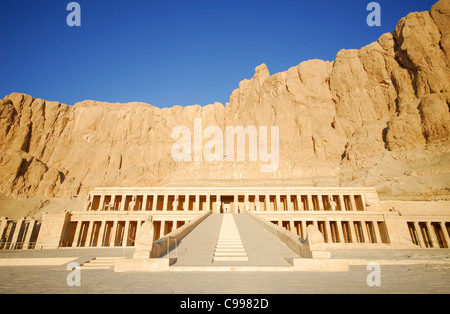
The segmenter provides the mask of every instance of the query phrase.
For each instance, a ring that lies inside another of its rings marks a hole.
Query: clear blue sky
[[[271,74],[283,71],[306,60],[313,59],[333,60],[340,49],[360,48],[378,39],[381,34],[393,31],[399,19],[410,12],[429,10],[436,0],[380,0],[382,27],[369,27],[366,23],[368,0],[159,0],[78,0],[81,7],[81,27],[70,27],[66,24],[68,0],[0,0],[0,99],[13,92],[23,92],[38,98],[57,101],[71,105],[87,99],[112,102],[140,101],[160,107],[183,106],[196,104],[205,105],[218,101],[225,104],[241,80],[252,77],[256,66],[265,62]]]

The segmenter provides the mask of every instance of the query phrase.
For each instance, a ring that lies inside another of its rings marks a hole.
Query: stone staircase
[[[94,270],[109,269],[113,267],[118,259],[122,259],[126,257],[96,257],[80,265],[81,270]]]
[[[218,238],[215,248],[213,256],[213,262],[244,262],[248,261],[248,257],[244,247],[237,227],[234,218],[232,214],[224,214]]]

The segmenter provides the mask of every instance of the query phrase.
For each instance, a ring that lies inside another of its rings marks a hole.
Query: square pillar
[[[125,221],[124,233],[123,238],[122,247],[124,247],[128,246],[128,237],[130,221],[128,220]]]
[[[167,211],[168,203],[168,196],[166,193],[164,196],[163,205],[163,209],[161,210],[166,211]]]
[[[99,209],[97,210],[102,211],[104,210],[105,203],[104,205],[105,198],[105,196],[103,193],[100,197],[99,205]]]
[[[450,237],[447,231],[447,229],[445,225],[445,222],[440,222],[440,226],[442,230],[442,232],[444,236],[445,240],[447,244],[447,248],[450,248]]]
[[[206,211],[210,211],[211,210],[210,207],[210,199],[211,201],[210,196],[209,192],[206,196]]]
[[[422,236],[422,234],[419,223],[416,221],[414,221],[414,226],[419,243],[420,247],[422,248],[426,248],[426,246],[424,240]]]
[[[114,220],[113,225],[113,227],[111,229],[110,239],[110,243],[109,247],[114,247],[115,245],[116,236],[118,224],[118,220]]]
[[[15,247],[18,239],[19,234],[22,228],[23,222],[25,221],[25,217],[23,217],[17,221],[16,225],[12,238],[11,243],[12,247]]]
[[[94,221],[90,220],[92,221],[89,221],[89,225],[87,230],[86,237],[85,247],[90,247],[91,245],[92,233],[93,231]]]
[[[143,201],[141,211],[146,211],[148,204],[148,199],[149,195],[143,195]]]
[[[331,225],[329,220],[328,219],[324,221],[326,222],[324,223],[325,227],[326,236],[328,240],[328,244],[329,244],[333,243],[331,231]]]
[[[289,222],[290,226],[290,231],[295,234],[296,234],[295,229],[294,219],[293,221],[292,218]]]
[[[153,197],[152,210],[153,211],[155,212],[157,210],[158,194],[153,194]]]
[[[352,220],[348,220],[347,223],[348,221],[348,234],[349,242],[351,243],[355,243],[355,240],[353,234],[354,234],[353,227],[354,225]]]
[[[195,197],[194,209],[195,211],[199,211],[200,199],[200,195],[198,194],[196,194]]]
[[[308,194],[307,197],[308,210],[310,211],[314,211],[314,208],[312,200],[312,195],[310,194]]]
[[[82,221],[78,221],[77,224],[75,232],[74,237],[72,244],[72,247],[77,247],[77,245],[79,241],[78,242],[80,235],[80,234],[81,229]]]
[[[126,199],[127,195],[122,195],[122,197],[120,207],[120,211],[125,211]]]
[[[352,209],[350,210],[354,211],[358,211],[357,210],[355,199],[355,195],[349,195],[351,205]]]
[[[370,240],[368,234],[366,226],[366,221],[361,221],[361,225],[363,233],[364,241],[364,243],[370,243],[369,240]],[[351,199],[354,199],[352,196]],[[353,202],[354,204],[354,201]],[[353,207],[353,204],[352,205]]]
[[[33,219],[34,220],[30,220],[29,223],[28,227],[27,232],[24,238],[24,244],[27,243],[27,246],[24,245],[23,247],[25,249],[29,249],[27,248],[31,245],[30,244],[31,237],[33,233],[33,229],[34,229],[37,222],[37,220]],[[0,237],[2,233],[0,231]]]
[[[306,230],[307,226],[306,225],[306,221],[302,220],[301,223],[301,235],[302,239],[306,239]]]
[[[381,237],[381,232],[379,228],[378,223],[377,221],[373,221],[372,223],[373,225],[373,229],[375,234],[374,237],[375,235],[375,240],[377,244],[382,244]]]
[[[184,211],[188,211],[189,209],[189,202],[190,196],[191,195],[187,194],[185,196],[185,201],[183,205],[183,209]]]
[[[345,240],[342,228],[342,221],[339,217],[336,221],[337,230],[339,238],[339,243],[344,243],[345,245]]]
[[[105,231],[106,225],[106,220],[104,219],[100,222],[99,233],[97,243],[97,247],[102,247],[103,245],[103,239]]]
[[[275,197],[275,201],[276,211],[282,211],[283,209],[281,207],[280,195],[278,194],[276,194]]]
[[[264,211],[268,211],[269,210],[270,202],[270,196],[269,194],[265,194],[264,207]]]
[[[318,194],[317,197],[319,206],[319,210],[322,211],[324,211],[324,206],[322,196],[323,196],[322,194]]]
[[[0,220],[0,242],[2,239],[2,237],[7,225],[8,220],[7,219],[6,217],[1,217]]]
[[[249,195],[247,194],[245,194],[244,197],[244,208],[246,211],[250,211]]]
[[[345,211],[345,204],[343,199],[343,195],[339,194],[338,197],[338,201],[337,208],[339,208],[342,210],[340,211]]]
[[[160,234],[159,237],[160,238],[164,237],[165,233],[165,220],[161,220]]]
[[[221,205],[221,195],[217,195],[216,200],[216,213],[220,213]]]
[[[430,238],[431,243],[433,248],[439,248],[439,245],[435,231],[430,221],[427,221],[426,223],[428,231]]]

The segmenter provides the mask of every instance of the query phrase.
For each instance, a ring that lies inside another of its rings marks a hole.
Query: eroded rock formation
[[[264,64],[257,66],[253,79],[241,81],[225,106],[217,103],[203,107],[195,106],[160,109],[144,103],[115,104],[92,101],[85,101],[71,106],[34,98],[26,94],[13,93],[0,101],[0,193],[10,198],[41,197],[47,198],[85,194],[90,188],[98,186],[147,186],[213,184],[236,182],[255,185],[277,182],[313,185],[365,185],[378,187],[381,196],[414,199],[449,199],[450,145],[450,69],[450,1],[441,0],[432,7],[430,12],[411,13],[399,22],[394,32],[382,35],[379,40],[358,50],[340,50],[335,61],[309,60],[282,72],[271,75]],[[271,173],[260,173],[258,162],[175,162],[171,156],[171,148],[175,140],[171,138],[171,130],[178,125],[186,125],[192,129],[193,118],[202,118],[203,126],[216,125],[223,129],[228,125],[280,126],[280,154],[278,171]]]

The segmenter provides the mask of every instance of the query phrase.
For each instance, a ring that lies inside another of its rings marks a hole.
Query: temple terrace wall
[[[141,226],[149,215],[153,216],[155,241],[163,237],[202,215],[206,210],[215,213],[242,213],[248,211],[285,229],[300,237],[305,238],[307,226],[314,224],[320,231],[328,248],[449,248],[450,214],[446,211],[437,212],[417,211],[410,215],[383,208],[374,188],[269,187],[215,188],[95,188],[89,194],[89,199],[84,211],[64,212],[60,214],[44,214],[41,221],[26,224],[39,225],[37,242],[40,248],[81,247],[133,247]],[[0,232],[2,243],[25,242],[26,238],[34,238],[20,227],[16,234],[11,230],[12,222],[3,217],[0,221]],[[16,223],[24,225],[25,218]]]

